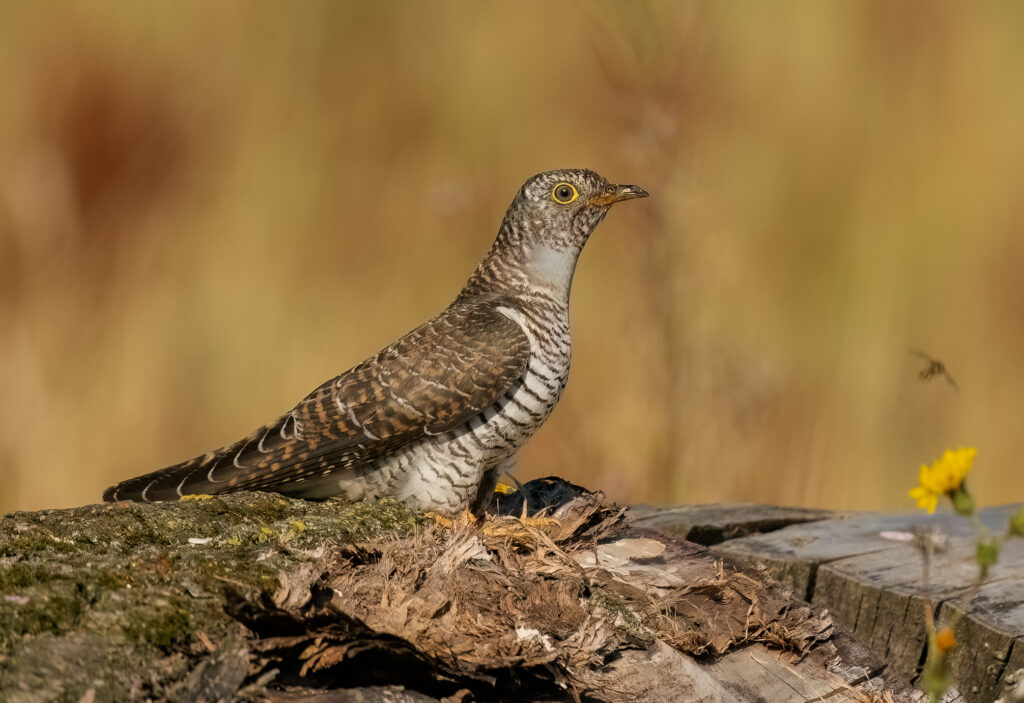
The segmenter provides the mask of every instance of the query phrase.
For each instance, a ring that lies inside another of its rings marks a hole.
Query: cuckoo
[[[590,169],[546,171],[527,180],[509,206],[494,243],[453,302],[445,310],[369,358],[312,391],[290,411],[238,441],[195,458],[120,483],[106,490],[103,500],[170,501],[187,494],[212,494],[242,490],[266,490],[303,498],[339,497],[354,500],[391,496],[417,509],[450,512],[480,509],[494,487],[498,474],[550,415],[566,384],[570,363],[569,297],[577,260],[590,235],[614,203],[649,195],[637,186],[612,184]]]

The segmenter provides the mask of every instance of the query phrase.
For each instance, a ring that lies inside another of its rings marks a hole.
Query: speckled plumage
[[[184,495],[249,489],[270,490],[301,497],[341,496],[353,499],[393,496],[418,508],[449,511],[478,508],[493,486],[498,471],[546,420],[560,396],[568,376],[570,353],[568,314],[569,295],[576,262],[586,241],[614,202],[647,195],[636,186],[614,186],[590,170],[558,170],[540,174],[526,181],[507,211],[496,240],[454,302],[448,308],[370,358],[314,390],[291,411],[239,441],[196,458],[118,484],[104,492],[104,500],[168,500]]]

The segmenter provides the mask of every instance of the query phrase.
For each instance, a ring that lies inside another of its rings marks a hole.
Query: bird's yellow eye
[[[569,204],[578,198],[578,192],[574,186],[565,182],[556,184],[552,191],[552,197],[558,204]]]

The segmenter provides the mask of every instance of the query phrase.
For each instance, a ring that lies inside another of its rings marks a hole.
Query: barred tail
[[[270,430],[279,426],[279,422],[262,427],[243,439],[198,457],[127,480],[106,489],[103,494],[103,501],[119,501],[126,500],[144,502],[175,500],[186,494],[212,494],[237,490],[230,478],[235,474],[238,457],[251,445],[261,440]]]

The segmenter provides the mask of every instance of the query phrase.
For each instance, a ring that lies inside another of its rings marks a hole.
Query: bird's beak
[[[609,184],[601,194],[591,197],[587,202],[588,206],[595,207],[608,207],[613,204],[622,201],[630,199],[648,197],[649,194],[643,189],[638,186],[632,185],[615,185]]]

